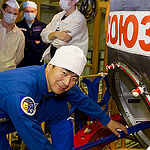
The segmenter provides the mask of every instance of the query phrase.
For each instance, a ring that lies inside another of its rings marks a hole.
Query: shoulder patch
[[[36,110],[36,105],[34,101],[31,97],[24,97],[21,101],[20,106],[21,104],[21,108],[23,112],[30,116],[33,116],[35,114]]]

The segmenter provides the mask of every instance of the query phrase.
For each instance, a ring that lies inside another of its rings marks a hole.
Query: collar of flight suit
[[[38,80],[39,78],[38,82],[40,90],[43,95],[47,97],[51,96],[55,96],[56,94],[53,92],[48,92],[47,83],[45,73],[46,64],[45,64],[43,65],[42,65],[38,75]]]

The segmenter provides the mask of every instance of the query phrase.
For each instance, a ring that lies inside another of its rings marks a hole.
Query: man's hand
[[[67,30],[63,30],[65,31],[59,31],[51,32],[48,36],[49,40],[53,40],[57,38],[58,39],[65,42],[69,42],[72,38],[72,36],[71,36],[67,33],[71,33],[71,31]]]
[[[59,39],[60,40],[64,41],[65,42],[69,42],[72,38],[72,36],[71,36],[67,33],[71,33],[71,31],[67,30],[63,31],[56,31],[55,33],[55,37]]]
[[[127,135],[128,132],[126,128],[124,128],[126,127],[121,124],[113,120],[111,120],[107,125],[107,126],[109,129],[110,130],[118,137],[120,137],[120,135],[117,131],[117,130],[121,130],[125,132]]]
[[[36,40],[35,43],[38,44],[41,42],[38,40]]]

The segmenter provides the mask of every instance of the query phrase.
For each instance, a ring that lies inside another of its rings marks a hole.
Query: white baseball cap
[[[13,8],[17,9],[21,8],[20,7],[18,3],[16,0],[9,0],[5,2],[6,4]]]
[[[23,4],[23,8],[28,7],[33,7],[33,8],[37,9],[37,4],[35,2],[29,1],[25,1]]]
[[[79,47],[72,45],[68,46],[62,46],[61,48],[57,49],[55,54],[51,60],[50,60],[49,64],[51,64],[55,66],[56,66],[72,71],[74,73],[75,73],[79,76],[81,75],[85,66],[87,61],[85,56],[83,52]]]
[[[78,0],[76,0],[76,3],[80,1]]]

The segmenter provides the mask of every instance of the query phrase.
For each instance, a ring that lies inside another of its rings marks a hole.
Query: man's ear
[[[47,64],[47,67],[48,71],[49,71],[55,67],[51,64]]]

